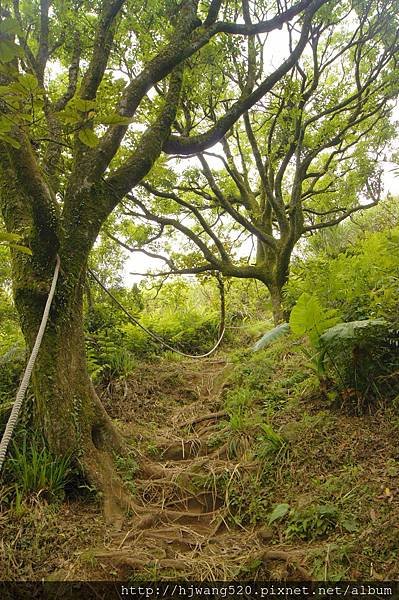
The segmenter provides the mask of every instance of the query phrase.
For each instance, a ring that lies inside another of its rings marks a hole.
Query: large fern
[[[317,348],[319,343],[320,337],[326,330],[336,324],[339,319],[335,311],[325,309],[321,304],[316,296],[304,292],[299,298],[291,313],[289,323],[293,333],[300,336],[307,335],[312,345]]]

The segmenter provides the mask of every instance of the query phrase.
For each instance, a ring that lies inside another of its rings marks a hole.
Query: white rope
[[[182,356],[194,359],[202,359],[211,356],[217,349],[220,345],[224,337],[226,329],[225,322],[225,304],[223,283],[221,283],[221,319],[219,337],[212,349],[203,354],[197,355],[192,355],[179,350],[166,342],[159,336],[140,323],[137,319],[130,314],[130,313],[104,285],[92,270],[88,269],[88,271],[93,278],[118,307],[125,313],[129,320],[141,328],[142,330],[159,343],[173,352]]]
[[[16,395],[16,398],[3,435],[0,445],[0,472],[3,466],[8,446],[10,441],[18,419],[19,414],[23,401],[31,376],[44,334],[48,319],[51,305],[54,295],[60,267],[60,259],[57,254],[55,268],[52,282],[50,290],[44,310],[39,330],[20,385]]]

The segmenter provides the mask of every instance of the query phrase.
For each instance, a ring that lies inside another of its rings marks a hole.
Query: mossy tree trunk
[[[35,158],[26,144],[22,160],[12,161],[13,149],[2,147],[2,165],[0,187],[0,204],[7,230],[20,233],[24,243],[32,249],[32,258],[15,250],[12,254],[13,284],[15,303],[28,351],[32,349],[39,327],[54,271],[56,255],[60,255],[61,263],[59,278],[47,326],[32,377],[32,384],[34,395],[33,422],[35,429],[43,434],[50,450],[58,456],[70,456],[83,473],[87,481],[103,493],[106,511],[111,516],[126,504],[127,497],[113,467],[113,454],[124,452],[124,442],[105,411],[95,391],[87,370],[83,316],[83,295],[88,257],[106,213],[100,189],[94,186],[90,189],[72,189],[65,199],[62,214],[45,178],[35,162]]]
[[[79,466],[88,482],[104,494],[106,512],[112,517],[118,505],[121,509],[126,499],[125,493],[115,473],[113,465],[113,454],[124,453],[124,443],[104,409],[96,393],[87,371],[83,323],[82,296],[85,274],[85,264],[81,264],[81,277],[76,281],[65,272],[61,273],[48,324],[32,377],[32,384],[35,401],[33,409],[33,423],[36,430],[42,432],[51,451],[58,456],[71,456],[75,464]],[[37,288],[31,285],[21,287],[17,282],[15,288],[15,302],[21,321],[23,332],[28,348],[32,348],[41,317],[53,268],[54,261],[50,261],[47,277],[41,281],[43,292],[37,292]]]
[[[274,248],[269,247],[260,240],[257,241],[257,257],[256,262],[257,278],[265,284],[268,290],[270,295],[273,319],[276,326],[288,320],[289,316],[283,305],[283,289],[289,278],[289,269],[292,252],[298,236],[287,236],[279,241]]]

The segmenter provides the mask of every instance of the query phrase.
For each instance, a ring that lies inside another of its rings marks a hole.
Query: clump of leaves
[[[336,373],[335,386],[342,400],[355,406],[360,410],[375,401],[392,399],[397,395],[399,388],[395,375],[399,367],[399,348],[391,346],[389,342],[388,327],[383,319],[370,319],[339,324],[326,331],[321,337],[321,359],[327,374]]]
[[[0,388],[0,415],[5,415],[8,410],[8,405],[13,402],[15,394],[25,363],[25,349],[17,344],[9,349],[7,353],[0,357],[0,367],[1,371]],[[0,416],[0,428],[3,421],[2,416]]]
[[[25,432],[18,441],[13,443],[12,452],[7,461],[7,476],[15,482],[16,499],[27,498],[33,495],[39,496],[49,501],[59,501],[63,500],[67,483],[72,479],[73,473],[69,457],[56,457],[45,446],[43,440],[36,437],[28,441],[28,437]]]
[[[260,423],[261,434],[257,439],[256,455],[261,459],[266,459],[270,458],[270,455],[275,455],[282,451],[286,447],[286,442],[282,436],[274,430],[270,424],[266,423]]]
[[[1,232],[0,230],[0,245],[6,245],[13,249],[29,255],[33,255],[32,254],[31,250],[27,247],[20,244],[21,238],[20,234]]]
[[[359,412],[367,405],[378,399],[386,399],[396,397],[398,390],[393,377],[399,366],[399,348],[391,343],[392,336],[388,334],[392,330],[383,319],[367,319],[345,323],[337,323],[337,318],[334,312],[323,308],[315,296],[304,293],[299,299],[291,314],[290,325],[293,332],[298,335],[307,335],[312,349],[310,356],[312,365],[324,389],[330,388],[329,396],[333,398],[339,397],[343,402],[353,404]]]
[[[339,526],[351,533],[357,530],[357,525],[353,519],[344,515],[339,508],[339,507],[333,504],[318,504],[292,508],[286,502],[275,506],[268,518],[269,525],[281,521],[285,521],[286,525],[284,530],[286,538],[298,538],[306,540],[312,540],[326,535]]]
[[[109,381],[116,378],[124,377],[133,371],[135,364],[135,360],[131,352],[123,345],[122,340],[118,341],[117,336],[106,330],[96,332],[95,338],[94,335],[88,344],[87,353],[89,372],[94,382]]]
[[[116,466],[122,478],[129,490],[134,494],[136,490],[135,483],[135,476],[139,468],[138,464],[133,454],[130,454],[126,456],[117,456],[115,462],[116,462]]]

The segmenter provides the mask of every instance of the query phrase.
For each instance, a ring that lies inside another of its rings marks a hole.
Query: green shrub
[[[330,531],[336,528],[339,520],[339,511],[337,507],[333,505],[328,504],[322,505],[310,506],[298,509],[294,509],[290,511],[288,524],[284,532],[288,538],[299,538],[307,540],[311,540],[325,535]]]
[[[271,455],[277,454],[283,450],[286,445],[286,441],[284,439],[280,434],[276,432],[270,424],[266,423],[261,423],[260,425],[261,433],[257,440],[257,444],[256,448],[255,453],[257,457],[262,460],[268,460]]]
[[[366,320],[340,324],[328,330],[321,336],[323,361],[327,377],[335,382],[335,388],[339,392],[341,400],[356,406],[360,410],[378,400],[386,401],[393,400],[399,393],[399,384],[397,376],[399,365],[399,348],[390,343],[390,334],[391,328],[382,320]]]
[[[336,528],[340,519],[340,513],[339,508],[332,504],[312,505],[292,509],[288,503],[283,503],[275,506],[273,510],[269,515],[268,520],[269,524],[280,522],[285,522],[285,534],[287,538],[300,538],[306,540],[311,540],[325,535],[330,531]]]
[[[43,440],[36,437],[29,441],[25,432],[17,442],[13,442],[11,456],[6,460],[7,477],[15,482],[16,497],[26,498],[32,495],[39,495],[49,501],[59,501],[64,498],[65,488],[72,476],[72,471],[69,458],[61,458],[53,456],[45,446]]]
[[[350,243],[337,254],[330,254],[322,251],[293,262],[290,280],[285,289],[286,308],[290,309],[304,292],[317,295],[323,307],[336,310],[342,320],[347,321],[369,318],[383,318],[394,323],[397,318],[399,291],[399,226],[382,231],[361,233],[354,243]]]
[[[7,353],[0,357],[0,369],[1,373],[0,382],[0,432],[4,429],[10,411],[15,398],[15,396],[26,361],[24,348],[18,345],[11,348]]]
[[[329,397],[334,397],[334,389],[337,393],[340,400],[355,406],[357,410],[363,410],[366,405],[371,405],[376,399],[391,400],[399,393],[399,386],[396,375],[399,367],[399,349],[395,341],[395,330],[382,319],[367,319],[337,324],[334,312],[323,307],[316,296],[304,292],[291,312],[290,325],[293,333],[299,336],[307,335],[312,350],[309,354],[313,368],[320,380],[323,389],[329,392]]]
[[[121,377],[125,377],[132,372],[135,366],[135,360],[133,354],[129,351],[122,335],[118,332],[106,330],[103,330],[98,332],[89,339],[87,343],[87,355],[89,372],[94,382],[98,383],[102,381],[107,381]]]

